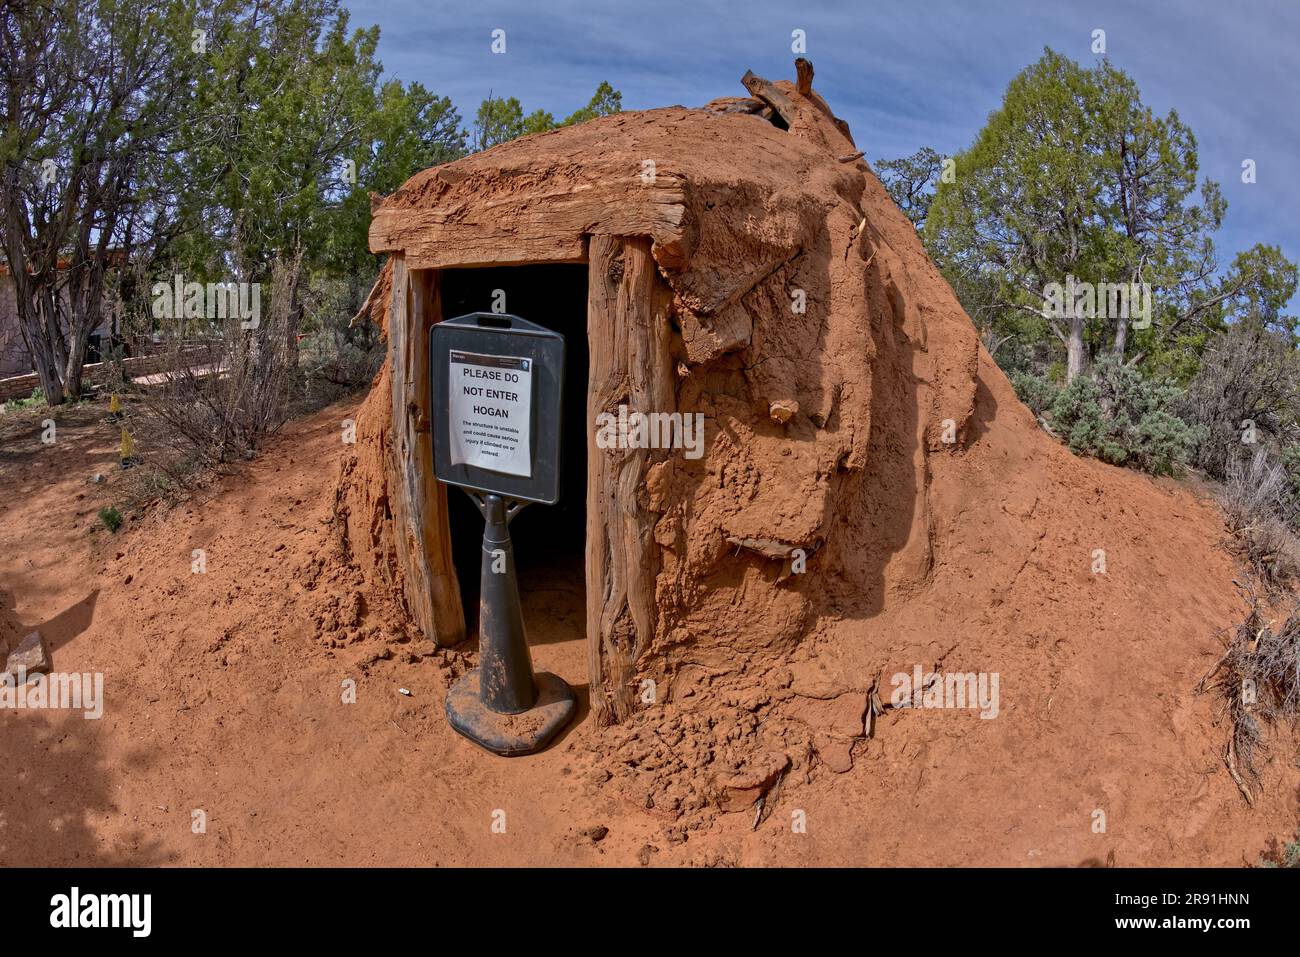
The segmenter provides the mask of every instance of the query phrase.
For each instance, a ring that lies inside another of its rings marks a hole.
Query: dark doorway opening
[[[589,357],[587,334],[588,267],[583,264],[549,264],[522,266],[443,270],[441,288],[442,316],[451,318],[473,312],[506,311],[563,334],[566,342],[566,362],[563,414],[561,499],[555,506],[528,504],[510,524],[526,625],[531,644],[585,638],[585,579],[587,440],[586,413]],[[470,498],[459,488],[449,488],[449,519],[453,556],[466,616],[467,635],[477,633],[483,519]]]

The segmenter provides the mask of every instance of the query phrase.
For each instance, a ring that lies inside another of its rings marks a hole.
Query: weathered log
[[[587,575],[587,621],[591,707],[601,723],[623,721],[635,708],[637,689],[633,684],[637,661],[650,646],[657,626],[654,589],[659,563],[653,532],[656,518],[639,500],[649,467],[668,453],[643,449],[602,449],[597,446],[594,424],[601,413],[617,413],[619,404],[628,404],[630,412],[671,412],[675,406],[669,339],[668,295],[658,279],[648,239],[593,236],[590,242],[588,316],[590,347],[588,417]]]
[[[796,107],[789,97],[770,82],[747,70],[741,82],[752,95],[771,106],[782,119],[787,128],[794,123],[797,113]]]
[[[725,114],[735,114],[748,115],[759,114],[769,109],[763,101],[750,97],[721,97],[706,103],[703,108],[710,112]]]
[[[810,60],[803,57],[797,57],[795,63],[797,76],[796,83],[796,91],[803,96],[810,96],[812,92],[812,85],[814,74],[813,66]]]
[[[409,269],[505,265],[546,262],[584,262],[586,236],[593,233],[649,236],[662,245],[681,243],[686,201],[683,178],[661,165],[652,170],[625,162],[596,170],[578,180],[564,175],[563,169],[542,171],[537,193],[511,193],[466,204],[459,196],[438,207],[410,209],[397,203],[381,207],[374,215],[369,233],[372,252],[403,251]],[[451,181],[456,174],[439,171]]]
[[[440,646],[454,645],[465,638],[464,616],[447,530],[447,490],[433,474],[429,377],[429,329],[441,316],[439,275],[432,271],[410,271],[402,254],[393,255],[392,295],[388,319],[392,406],[392,436],[390,474],[395,476],[392,503],[395,545],[405,577],[406,602],[411,615],[425,636]]]
[[[781,560],[788,559],[796,546],[773,539],[744,537],[733,536],[729,535],[726,540],[740,549],[745,549],[760,555],[765,558]]]

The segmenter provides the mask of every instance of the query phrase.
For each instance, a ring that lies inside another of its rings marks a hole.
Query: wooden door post
[[[588,334],[590,355],[587,413],[588,449],[587,531],[586,538],[587,627],[591,705],[601,723],[617,723],[633,712],[639,691],[634,685],[638,658],[649,648],[657,625],[655,594],[658,558],[653,532],[656,516],[640,505],[648,467],[668,452],[597,447],[597,417],[607,412],[617,416],[622,403],[632,412],[672,412],[675,402],[668,342],[669,329],[666,303],[647,239],[596,235],[589,240]]]
[[[401,253],[393,255],[392,296],[388,327],[392,394],[392,455],[394,539],[404,576],[406,605],[423,634],[439,646],[454,645],[465,638],[465,620],[452,557],[448,523],[447,488],[434,478],[429,383],[429,328],[441,319],[440,274],[433,270],[408,271]]]

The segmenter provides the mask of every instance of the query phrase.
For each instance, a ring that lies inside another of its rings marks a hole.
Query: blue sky
[[[1049,46],[1087,66],[1098,59],[1091,51],[1093,29],[1105,30],[1108,59],[1136,79],[1145,101],[1161,115],[1173,107],[1198,136],[1202,174],[1219,181],[1230,208],[1217,238],[1221,263],[1255,242],[1277,243],[1291,260],[1300,260],[1300,73],[1294,55],[1300,39],[1300,1],[1172,0],[1163,4],[1138,0],[953,0],[777,3],[766,0],[719,4],[673,0],[584,2],[576,0],[453,0],[345,0],[355,26],[380,24],[379,54],[388,74],[449,96],[468,120],[487,93],[520,98],[526,112],[541,108],[561,117],[585,104],[601,79],[622,91],[625,110],[680,104],[694,107],[720,95],[745,95],[739,79],[747,67],[770,79],[793,79],[792,30],[803,29],[816,71],[815,87],[848,123],[869,160],[906,155],[925,144],[947,154],[968,147],[1012,77]],[[1241,183],[1241,162],[1248,157],[1257,163],[1257,183]],[[506,30],[506,54],[491,53],[491,33]]]

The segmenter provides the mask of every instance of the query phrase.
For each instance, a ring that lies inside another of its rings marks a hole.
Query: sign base
[[[475,668],[456,682],[448,692],[445,702],[445,710],[451,726],[459,733],[489,751],[500,756],[521,756],[541,751],[572,718],[576,710],[576,701],[573,691],[560,677],[548,672],[535,673],[537,700],[532,708],[516,714],[502,713],[490,710],[483,702],[480,689],[480,669]]]

